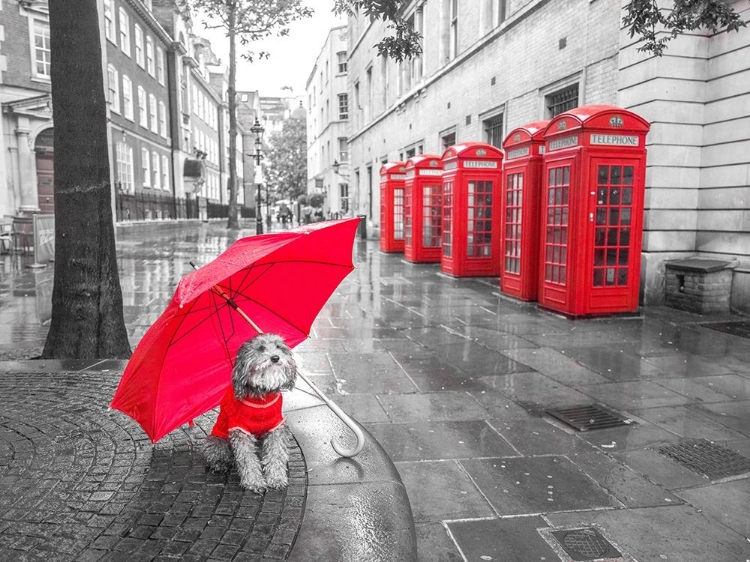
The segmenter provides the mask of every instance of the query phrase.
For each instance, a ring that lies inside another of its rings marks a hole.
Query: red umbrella
[[[239,347],[250,338],[262,332],[279,334],[291,348],[305,340],[318,313],[341,281],[353,270],[352,249],[359,218],[321,222],[278,233],[248,237],[239,240],[213,261],[182,278],[168,307],[144,335],[127,365],[111,404],[112,408],[122,411],[139,423],[153,442],[218,405],[231,380],[233,361]],[[362,433],[344,414],[311,384],[316,393],[356,432],[359,441]],[[340,454],[355,453],[334,447]]]

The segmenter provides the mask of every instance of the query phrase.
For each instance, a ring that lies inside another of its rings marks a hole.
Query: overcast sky
[[[271,58],[250,63],[238,57],[237,90],[258,90],[262,96],[290,95],[289,90],[281,90],[285,85],[293,88],[291,95],[300,96],[304,94],[306,81],[321,50],[330,28],[346,24],[345,18],[335,16],[331,11],[334,4],[333,0],[306,0],[304,4],[311,7],[316,11],[312,17],[291,24],[289,35],[281,38],[273,37],[250,46],[256,52],[263,50],[271,53]],[[207,30],[203,28],[201,14],[194,14],[194,33],[210,40],[214,51],[224,64],[228,66],[228,41],[221,30]],[[238,55],[243,47],[238,43]]]

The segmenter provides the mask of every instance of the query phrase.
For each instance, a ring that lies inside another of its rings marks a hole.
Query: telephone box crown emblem
[[[566,120],[565,122],[564,120],[559,122],[557,128],[561,131],[566,129],[567,125]]]
[[[618,115],[614,115],[609,121],[610,126],[615,127],[622,127],[624,123],[622,118]]]
[[[519,142],[521,138],[520,134],[519,133],[515,133],[513,137],[513,142]]]
[[[479,149],[476,151],[476,155],[479,156],[485,156],[486,154],[486,150],[484,149]]]
[[[433,167],[437,167],[438,165],[438,161],[436,160],[431,160],[429,163],[430,166]]]

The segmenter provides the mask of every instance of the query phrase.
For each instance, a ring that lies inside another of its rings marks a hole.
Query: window
[[[154,65],[154,45],[153,40],[150,36],[146,36],[146,67],[148,72],[151,76],[155,76]]]
[[[456,145],[456,131],[444,133],[441,134],[441,142],[443,150],[445,150],[451,146]]]
[[[159,130],[162,137],[167,138],[168,136],[167,126],[166,107],[164,102],[160,101],[158,105],[159,105]]]
[[[160,47],[156,47],[156,61],[157,79],[159,83],[163,85],[165,84],[164,57],[164,51]]]
[[[112,0],[104,0],[104,26],[105,36],[110,42],[116,43],[115,35],[114,18],[113,10],[112,5]]]
[[[119,17],[120,45],[121,51],[128,56],[131,56],[130,43],[130,38],[129,17],[122,7],[118,11]]]
[[[339,110],[339,120],[348,120],[348,94],[338,94]]]
[[[337,53],[338,67],[338,73],[346,73],[348,68],[347,61],[347,51],[342,51]]]
[[[135,51],[135,58],[137,63],[141,68],[145,68],[144,63],[144,57],[143,32],[141,27],[137,24],[135,24],[134,29]]]
[[[169,188],[169,165],[168,158],[162,154],[161,159],[162,186],[163,189],[168,190]]]
[[[137,92],[138,96],[139,123],[143,128],[148,128],[148,121],[147,108],[146,93],[142,86],[138,86]]]
[[[501,113],[484,121],[485,138],[487,143],[492,145],[498,148],[502,148],[503,136],[503,114]]]
[[[450,34],[449,57],[450,60],[454,59],[457,55],[458,51],[458,0],[450,0]]]
[[[157,152],[152,152],[152,179],[153,177],[152,185],[154,189],[159,189],[160,187],[161,170],[160,167],[160,158]]]
[[[149,94],[149,106],[150,128],[153,133],[158,133],[157,108],[157,104],[155,96],[153,94]]]
[[[141,148],[141,159],[142,171],[143,179],[142,179],[144,187],[150,187],[150,178],[151,174],[150,167],[150,156],[149,151],[145,148]]]
[[[117,72],[112,65],[108,65],[108,100],[112,111],[119,114],[120,112],[119,85],[119,78]]]
[[[578,107],[579,87],[577,82],[547,95],[545,95],[545,118],[550,119],[571,109]]]
[[[372,118],[373,113],[372,112],[373,85],[372,76],[372,67],[370,66],[366,71],[367,100],[365,120],[366,123],[369,123]]]
[[[122,79],[122,87],[123,109],[123,113],[124,117],[132,121],[134,120],[133,99],[132,83],[129,77],[123,74]]]
[[[49,24],[35,19],[33,28],[34,38],[35,64],[34,69],[34,75],[39,78],[50,78],[50,67],[51,57]]]
[[[345,137],[338,138],[339,161],[343,163],[348,161],[348,151],[347,138]]]
[[[340,209],[342,214],[346,214],[349,209],[349,185],[346,183],[339,183],[339,195]]]
[[[506,19],[507,5],[507,0],[493,0],[494,4],[493,6],[494,10],[493,17],[495,26],[499,26]]]
[[[124,192],[133,193],[134,180],[133,159],[133,149],[124,142],[116,142],[117,181],[120,187]]]

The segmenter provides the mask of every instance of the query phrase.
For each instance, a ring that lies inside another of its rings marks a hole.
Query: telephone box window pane
[[[393,207],[394,237],[395,240],[404,240],[404,216],[403,212],[404,208],[404,189],[394,189],[394,203]]]
[[[609,201],[610,205],[619,205],[620,203],[620,190],[616,188],[614,188],[610,190],[610,199]]]
[[[609,167],[601,165],[598,168],[598,185],[606,185],[608,182],[609,171]]]
[[[423,189],[423,226],[422,238],[424,247],[439,247],[440,243],[442,216],[442,189],[438,186],[425,186]]]
[[[617,255],[617,250],[612,249],[608,249],[610,250],[607,250],[607,260],[606,265],[616,265]]]
[[[610,183],[613,185],[621,185],[621,176],[622,168],[619,166],[612,166],[610,170],[611,170]]]
[[[619,270],[618,268],[618,278],[617,285],[622,286],[626,286],[628,283],[628,269],[624,268],[620,268]]]
[[[620,245],[623,246],[629,246],[630,242],[630,229],[628,228],[623,228],[621,229],[620,238]]]
[[[596,224],[599,225],[605,225],[606,223],[606,209],[597,209]]]
[[[442,236],[442,252],[445,257],[452,257],[452,182],[446,182],[443,187],[442,201],[443,209]]]
[[[606,203],[607,193],[607,189],[605,188],[599,188],[597,191],[597,204],[600,205],[605,205]]]
[[[476,193],[476,197],[469,197],[467,212],[468,216],[467,241],[468,245],[467,256],[472,257],[482,258],[491,256],[492,220],[471,220],[475,219],[486,219],[491,218],[492,214],[491,210],[492,200],[491,194],[493,182],[489,181],[468,182],[469,193]],[[518,216],[517,212],[510,216]]]
[[[604,246],[606,241],[606,229],[602,228],[597,228],[595,234],[595,245],[598,246]]]
[[[550,182],[547,186],[547,207],[546,220],[547,236],[544,249],[545,265],[545,281],[563,284],[565,283],[565,269],[566,257],[568,211],[567,200],[567,192],[570,175],[569,165],[550,169],[549,172]]]
[[[632,203],[632,188],[624,188],[623,191],[622,204],[625,205],[631,205]]]
[[[596,266],[600,266],[604,265],[604,261],[605,251],[602,249],[597,249],[595,250],[594,259],[594,265]]]
[[[594,272],[594,277],[593,284],[595,287],[599,287],[604,285],[604,270],[602,269],[595,269]]]
[[[633,179],[634,175],[633,174],[634,170],[633,166],[625,166],[623,169],[623,185],[633,185]]]
[[[629,209],[623,209],[622,212],[622,224],[625,225],[630,225],[631,223],[631,210]]]
[[[607,245],[610,246],[615,246],[617,245],[618,237],[618,229],[616,228],[609,228],[607,232]]]
[[[619,209],[615,208],[611,208],[609,212],[609,225],[611,226],[615,226],[619,224]]]
[[[615,282],[616,268],[607,268],[606,271],[606,277],[605,281],[607,286],[614,286]]]
[[[619,265],[628,265],[629,254],[629,250],[625,249],[621,249],[619,253]]]

